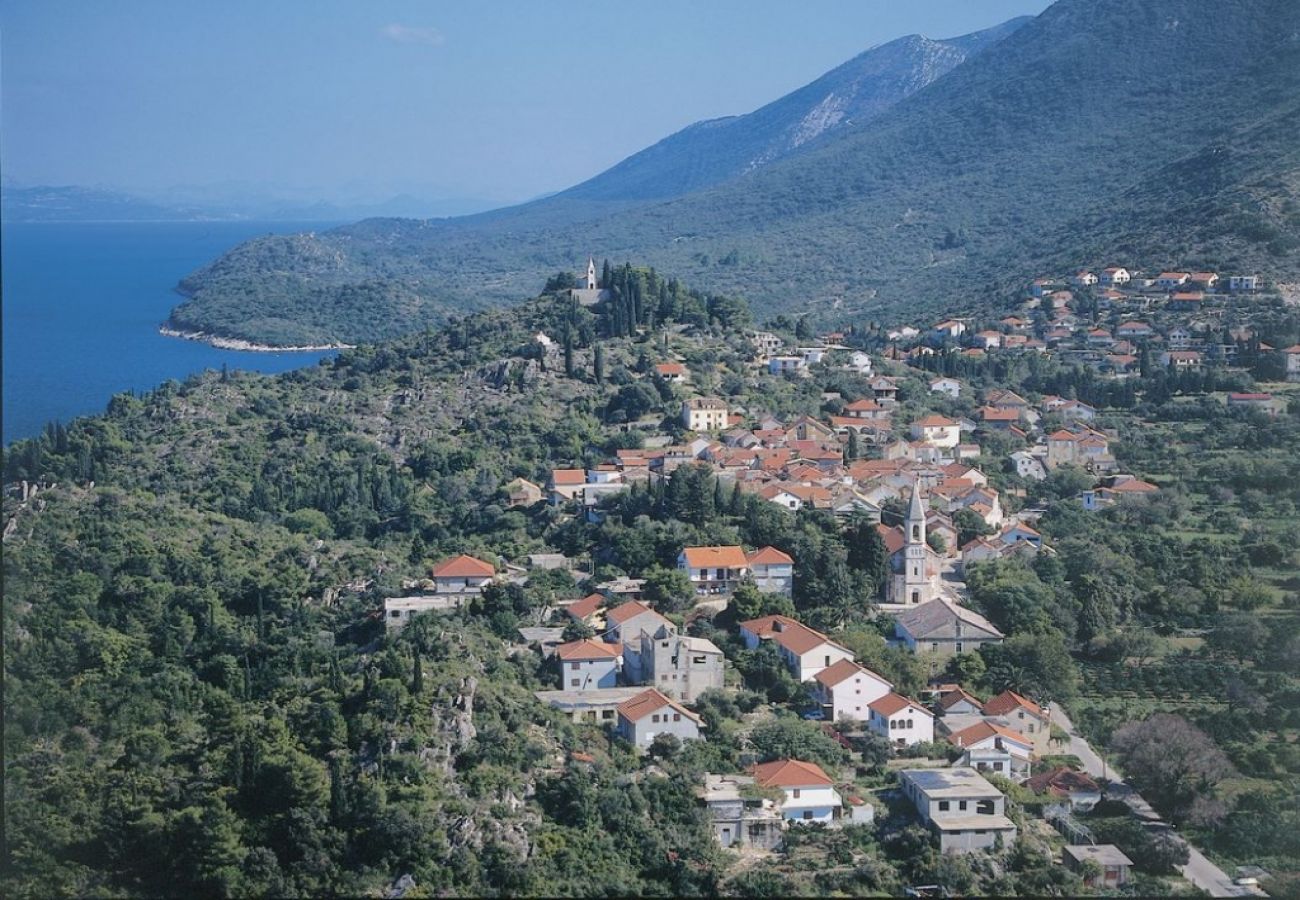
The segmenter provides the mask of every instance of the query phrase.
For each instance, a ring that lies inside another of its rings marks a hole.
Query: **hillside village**
[[[228,560],[201,577],[238,612],[218,614],[201,593],[190,599],[206,684],[268,718],[316,716],[292,768],[336,788],[326,826],[368,854],[373,815],[435,825],[434,810],[459,808],[457,880],[480,885],[590,885],[589,865],[569,865],[569,846],[649,888],[693,892],[1045,893],[1256,893],[1246,871],[1289,885],[1287,829],[1258,833],[1260,815],[1291,821],[1273,786],[1300,765],[1293,711],[1293,488],[1295,312],[1263,282],[1221,292],[1201,272],[1202,307],[1170,306],[1187,282],[1114,287],[1084,277],[1028,286],[1007,316],[892,325],[866,322],[819,334],[807,320],[753,323],[743,301],[695,293],[651,270],[591,261],[584,279],[560,273],[534,302],[390,345],[352,350],[315,370],[272,381],[217,374],[143,397],[116,397],[106,417],[57,427],[6,457],[6,552],[39,569],[34,535],[112,519],[121,503],[147,512],[150,538],[132,537],[132,562],[118,562],[117,524],[77,533],[85,568],[131,597],[145,580],[193,570],[175,505],[212,519],[202,554]],[[262,780],[286,751],[274,733],[248,729],[208,751],[236,779],[231,808],[267,820],[285,860],[305,850]],[[421,850],[386,859],[363,878],[397,892],[405,870],[423,887],[449,876]],[[1188,752],[1197,789],[1159,782],[1160,758]],[[175,655],[185,632],[160,620],[139,628]],[[28,625],[39,634],[86,629],[74,612]],[[616,847],[600,841],[629,816],[611,797],[642,804]],[[1196,367],[1160,357],[1173,341],[1200,357]],[[84,574],[49,596],[81,604]],[[132,665],[103,649],[87,665]],[[301,622],[319,622],[316,641],[303,643]],[[393,845],[422,849],[426,829]],[[468,870],[469,850],[498,862]]]
[[[734,622],[736,645],[752,652],[770,644],[801,690],[789,708],[852,749],[873,736],[899,757],[898,790],[945,854],[1010,847],[1023,820],[1006,817],[1007,789],[1014,784],[1049,799],[1041,814],[1063,835],[1060,862],[1082,872],[1089,886],[1114,889],[1126,885],[1133,862],[1117,846],[1097,842],[1072,817],[1104,798],[1105,771],[1087,772],[1074,751],[1088,746],[1051,704],[1009,690],[982,699],[951,676],[953,658],[1002,642],[1005,634],[969,606],[965,578],[985,562],[1056,554],[1035,526],[1045,509],[1024,506],[1025,489],[999,490],[981,465],[1012,473],[1020,483],[1042,481],[1062,469],[1088,480],[1062,501],[1089,512],[1150,499],[1161,488],[1122,468],[1114,452],[1119,436],[1100,407],[1075,397],[1042,394],[1031,401],[1010,388],[972,390],[947,362],[1029,353],[1082,366],[1117,385],[1159,367],[1167,371],[1262,362],[1290,381],[1300,380],[1300,345],[1277,349],[1257,339],[1249,307],[1262,288],[1258,277],[1171,271],[1148,277],[1119,267],[1034,282],[1018,312],[992,323],[952,319],[929,326],[901,325],[870,337],[836,332],[793,343],[771,331],[750,332],[751,370],[760,377],[803,379],[835,369],[857,377],[861,396],[823,391],[821,407],[783,417],[694,391],[692,368],[679,357],[651,365],[642,374],[681,398],[679,414],[666,432],[651,418],[624,426],[639,431],[638,447],[619,450],[593,467],[554,468],[544,483],[517,478],[504,486],[510,507],[550,506],[559,516],[603,523],[612,498],[629,491],[653,496],[684,471],[709,477],[721,506],[751,495],[789,512],[819,511],[843,523],[868,523],[878,539],[885,574],[869,610],[889,625],[888,642],[922,660],[931,678],[916,696],[905,696],[836,639],[790,615],[796,559],[774,546],[681,546],[675,565],[688,599],[666,616],[649,603],[645,577],[594,581],[588,561],[556,553],[531,555],[524,567],[460,555],[434,566],[419,595],[385,600],[385,626],[399,630],[419,611],[457,608],[502,583],[526,584],[537,570],[560,571],[593,590],[579,599],[559,601],[545,622],[518,630],[519,644],[543,655],[558,676],[558,688],[536,692],[538,700],[578,722],[600,726],[654,758],[685,741],[709,741],[705,720],[692,708],[705,692],[735,690],[738,677],[723,648],[694,632],[697,617],[720,618],[738,591],[768,595],[775,613]],[[720,846],[762,852],[778,848],[790,824],[821,823],[832,827],[873,821],[874,809],[862,790],[809,760],[789,758],[754,765],[744,772],[707,773],[699,789]],[[1229,390],[1223,402],[1274,417],[1287,412],[1285,400],[1265,392]],[[920,384],[942,411],[900,413],[900,393]],[[591,307],[609,296],[596,288],[594,260],[576,298]],[[538,333],[546,353],[557,354],[560,343]]]

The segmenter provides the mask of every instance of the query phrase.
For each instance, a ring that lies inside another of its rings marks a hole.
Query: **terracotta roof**
[[[747,558],[749,565],[772,565],[793,564],[793,558],[775,547],[767,546],[748,554]]]
[[[843,406],[845,411],[873,411],[882,409],[882,407],[874,401],[869,399],[859,399]]]
[[[1157,486],[1138,479],[1131,479],[1117,483],[1106,489],[1113,492],[1128,493],[1145,493],[1154,492],[1160,490]]]
[[[1076,771],[1064,766],[1058,766],[1047,772],[1043,772],[1028,779],[1025,784],[1036,793],[1051,793],[1057,796],[1066,796],[1074,792],[1085,792],[1090,793],[1099,792],[1099,785],[1085,773]]]
[[[491,564],[470,556],[462,554],[439,564],[433,567],[432,574],[434,578],[445,577],[492,577],[495,573],[495,567]]]
[[[946,711],[959,702],[965,701],[978,708],[981,706],[980,701],[968,692],[959,687],[943,694],[940,698],[938,702],[939,707]]]
[[[888,526],[879,523],[876,528],[885,544],[885,547],[888,554],[892,555],[903,549],[906,544],[906,537],[901,528]]]
[[[1008,689],[987,701],[982,710],[985,715],[1003,716],[1017,709],[1024,709],[1040,718],[1046,718],[1046,715],[1040,706],[1022,695]]]
[[[652,608],[638,601],[632,600],[624,603],[607,612],[606,619],[610,624],[617,625],[640,614],[648,612],[655,612]]]
[[[702,721],[697,715],[691,712],[656,689],[651,688],[618,705],[617,710],[618,714],[632,722],[636,722],[666,706],[671,707],[674,711],[687,717],[698,724]]]
[[[788,759],[753,765],[751,772],[756,782],[763,787],[780,787],[829,786],[833,784],[832,779],[815,763],[798,760]]]
[[[932,717],[934,716],[920,704],[893,691],[868,704],[871,710],[883,716],[888,716],[910,707],[919,713]]]
[[[570,605],[566,609],[567,614],[576,620],[584,620],[599,610],[606,602],[605,596],[599,593],[593,593]]]
[[[739,546],[712,546],[710,547],[686,547],[683,552],[687,566],[691,568],[728,568],[737,569],[747,567],[748,563],[743,549]]]
[[[825,635],[789,617],[777,614],[739,623],[741,627],[760,638],[770,638],[797,655],[801,655],[825,643],[836,643]]]
[[[621,655],[621,645],[604,642],[592,639],[584,639],[560,645],[555,651],[561,660],[589,660],[615,658]]]
[[[878,674],[851,660],[846,659],[838,661],[829,667],[823,669],[815,676],[815,680],[828,687],[832,687],[855,675],[866,675],[891,687],[891,683]]]
[[[1019,412],[1014,409],[1001,409],[987,406],[980,409],[981,418],[986,421],[1018,421],[1020,416]]]
[[[582,469],[554,469],[552,472],[552,483],[557,486],[574,485],[584,484],[586,480],[586,472]]]
[[[957,424],[954,420],[935,414],[930,414],[912,424],[917,427],[949,427]]]
[[[686,370],[685,364],[677,363],[662,363],[654,366],[656,372],[663,375],[685,374]]]
[[[1011,741],[1023,748],[1030,749],[1033,745],[1032,740],[1003,726],[987,721],[983,721],[955,733],[948,737],[949,742],[960,747],[968,747],[995,736]]]

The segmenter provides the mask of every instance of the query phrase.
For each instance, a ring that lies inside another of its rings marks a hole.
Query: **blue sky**
[[[521,200],[576,183],[695,120],[751,111],[874,45],[914,31],[933,37],[952,37],[1046,8],[1047,0],[830,0],[798,3],[739,0],[404,2],[133,0],[1,0],[0,5],[0,157],[6,177],[28,184],[83,184],[156,193],[185,186],[215,194],[261,189],[320,199],[380,200],[395,192],[471,197],[495,204]]]

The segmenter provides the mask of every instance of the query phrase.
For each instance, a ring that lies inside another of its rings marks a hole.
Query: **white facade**
[[[941,851],[945,853],[956,853],[995,848],[1001,842],[1002,846],[1009,846],[1016,836],[1016,826],[1005,816],[1005,796],[971,768],[945,768],[904,770],[899,773],[902,792],[915,806],[922,822],[938,835]]]
[[[812,691],[823,707],[823,716],[832,721],[852,720],[866,724],[870,718],[870,704],[892,691],[892,684],[873,672],[855,663],[843,663],[824,669],[814,681]],[[852,672],[844,675],[836,670],[842,668]],[[832,672],[836,677],[827,678]]]
[[[929,743],[934,741],[934,715],[918,703],[908,701],[906,705],[899,707],[892,703],[882,703],[891,695],[886,695],[871,705],[868,725],[871,731],[884,737],[895,747],[906,747],[921,743]]]
[[[930,391],[936,393],[941,393],[953,399],[958,399],[960,395],[960,383],[955,379],[945,377],[934,380],[930,382]]]
[[[837,815],[836,811],[842,807],[842,800],[837,791],[831,786],[812,786],[808,787],[784,787],[785,798],[781,805],[781,813],[788,821],[810,823],[831,823]]]

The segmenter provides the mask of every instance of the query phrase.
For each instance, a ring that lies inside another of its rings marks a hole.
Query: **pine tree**
[[[593,372],[595,380],[597,384],[603,386],[604,382],[604,352],[602,346],[595,346],[594,351]]]

